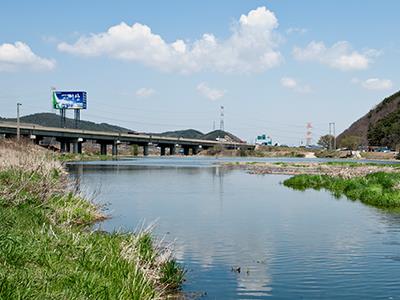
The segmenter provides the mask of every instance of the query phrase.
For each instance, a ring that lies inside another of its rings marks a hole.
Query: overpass
[[[254,145],[227,141],[219,141],[195,139],[158,136],[159,135],[135,134],[116,132],[92,131],[87,130],[63,128],[49,127],[24,123],[20,123],[20,132],[21,136],[27,137],[39,144],[43,138],[55,138],[60,144],[60,152],[71,152],[71,146],[74,153],[82,153],[82,143],[90,140],[100,145],[100,152],[103,156],[107,154],[107,146],[112,144],[112,155],[118,155],[118,145],[122,143],[133,145],[137,145],[143,147],[143,155],[148,155],[149,145],[155,145],[160,147],[161,155],[165,155],[167,147],[171,155],[176,154],[176,147],[181,147],[184,151],[184,155],[189,155],[191,149],[192,154],[197,154],[200,149],[207,149],[219,145],[227,149],[241,149],[250,150],[254,149]],[[0,122],[0,133],[8,137],[15,137],[17,134],[17,124],[13,122]]]

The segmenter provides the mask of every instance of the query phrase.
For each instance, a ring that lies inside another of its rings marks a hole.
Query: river
[[[241,159],[222,159],[189,157],[181,158],[143,158],[128,160],[68,164],[72,176],[79,179],[82,188],[87,194],[94,195],[96,201],[107,205],[108,212],[113,217],[98,225],[104,230],[134,230],[144,222],[147,224],[156,221],[155,235],[168,241],[174,241],[175,257],[187,270],[183,291],[189,294],[203,295],[201,299],[335,299],[400,299],[400,216],[398,212],[380,210],[346,198],[336,199],[329,192],[308,190],[304,192],[291,190],[280,184],[288,176],[278,175],[250,175],[243,170],[227,169],[216,164],[222,161],[232,161]],[[279,159],[279,161],[293,161],[293,159]]]

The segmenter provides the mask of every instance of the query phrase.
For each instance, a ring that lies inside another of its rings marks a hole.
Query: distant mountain
[[[225,139],[226,141],[239,142],[237,143],[242,142],[242,140],[234,135],[228,132],[219,130],[215,130],[210,132],[206,134],[203,134],[202,132],[192,129],[188,129],[186,130],[170,131],[161,133],[157,135],[172,137],[193,138],[193,139],[214,140],[214,142],[218,138]]]
[[[203,139],[201,138],[205,135],[203,133],[197,130],[193,129],[189,129],[185,130],[169,131],[158,134],[162,136],[173,137],[191,138],[194,139]]]
[[[337,140],[339,145],[346,137],[359,137],[361,145],[386,146],[394,148],[400,143],[400,91],[386,98],[380,103],[372,109],[365,115],[352,124],[351,126],[338,136]]]
[[[228,132],[219,130],[215,130],[203,135],[202,139],[207,140],[216,140],[217,138],[221,138],[227,141],[236,142],[241,143],[239,142],[243,142],[241,139],[234,135]]]
[[[161,133],[151,133],[154,135],[159,135],[169,137],[177,137],[210,140],[216,140],[216,138],[223,138],[228,141],[242,142],[239,138],[228,132],[216,130],[206,134],[194,129],[187,129],[185,130],[169,131]],[[26,123],[59,128],[61,127],[60,116],[53,113],[37,113],[31,115],[23,116],[19,119],[22,123]],[[79,123],[79,129],[97,131],[124,132],[134,132],[130,129],[105,123],[98,123],[82,120]],[[75,128],[75,123],[74,119],[66,118],[66,128]],[[0,118],[0,121],[7,121],[16,122],[15,118]]]

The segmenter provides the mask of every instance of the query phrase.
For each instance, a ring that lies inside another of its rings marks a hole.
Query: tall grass
[[[144,230],[135,234],[129,233],[105,233],[91,230],[90,224],[105,217],[96,206],[75,192],[74,185],[70,183],[62,166],[52,155],[46,151],[28,144],[23,145],[1,140],[0,145],[0,299],[152,299],[164,297],[173,290],[179,289],[183,279],[183,271],[173,260],[171,250],[154,241],[149,230]]]
[[[299,190],[314,189],[326,189],[330,191],[337,197],[344,195],[353,200],[358,200],[369,205],[385,208],[389,208],[400,207],[400,173],[391,173],[377,172],[361,177],[356,177],[347,179],[340,177],[336,177],[324,175],[298,175],[290,178],[284,181],[283,184],[288,187]]]

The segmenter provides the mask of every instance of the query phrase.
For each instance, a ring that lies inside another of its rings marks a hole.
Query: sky
[[[0,4],[0,117],[15,117],[17,101],[22,103],[21,111],[23,115],[51,111],[51,89],[64,90],[83,90],[88,92],[88,108],[80,114],[82,119],[119,125],[138,131],[155,132],[192,128],[207,132],[220,126],[220,107],[224,106],[224,121],[225,129],[250,142],[259,134],[270,135],[274,143],[298,145],[305,140],[307,122],[312,122],[314,143],[322,135],[328,133],[330,122],[334,122],[339,133],[385,98],[399,90],[400,52],[399,17],[400,1],[394,0],[301,1],[285,0],[255,1],[250,0],[154,1],[77,1],[36,1],[2,0]]]

